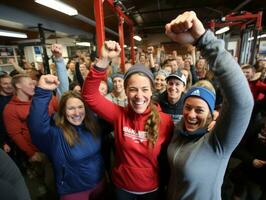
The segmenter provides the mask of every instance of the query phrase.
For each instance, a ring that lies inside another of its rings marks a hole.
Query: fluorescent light
[[[262,38],[266,38],[266,34],[261,34],[263,35],[259,35],[257,38],[259,39]],[[250,37],[249,39],[248,37],[248,41],[254,40],[254,37]]]
[[[78,13],[78,11],[74,8],[60,1],[56,0],[35,0],[35,2],[48,7],[50,8],[66,14],[72,16],[77,15]]]
[[[90,46],[90,43],[88,42],[76,42],[76,45],[81,46]]]
[[[128,47],[126,46],[128,45],[124,45],[124,48]]]
[[[230,30],[229,26],[225,26],[227,27],[224,27],[216,31],[215,34],[218,34],[216,35],[224,33]]]
[[[263,35],[258,36],[258,38],[265,38],[266,36],[266,34],[261,34]]]
[[[135,51],[137,48],[135,45],[134,47]]]
[[[140,36],[136,35],[132,37],[134,38],[134,39],[138,41],[141,41],[142,39]]]
[[[27,35],[24,33],[10,31],[2,30],[0,30],[0,36],[10,37],[21,38],[27,38]]]

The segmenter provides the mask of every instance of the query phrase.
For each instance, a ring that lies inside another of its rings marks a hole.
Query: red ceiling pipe
[[[113,12],[118,14],[120,16],[124,18],[124,20],[128,25],[133,26],[134,24],[132,20],[126,15],[125,15],[119,6],[115,6],[114,1],[115,0],[105,0],[105,2],[107,2],[113,11]]]
[[[120,16],[119,19],[118,29],[119,31],[119,42],[121,49],[121,54],[120,52],[121,60],[121,64],[120,66],[122,71],[124,72],[125,70],[125,59],[124,44],[124,31],[123,26],[124,22],[124,18]]]
[[[135,46],[134,42],[134,38],[132,37],[134,37],[134,33],[133,26],[130,26],[129,30],[130,32],[130,48],[131,60],[131,64],[135,64],[135,53],[134,46]]]
[[[260,32],[262,29],[262,18],[263,12],[261,11],[259,12],[258,12],[257,16],[256,27]]]
[[[101,48],[105,40],[104,20],[103,3],[103,1],[101,0],[94,0],[94,11],[96,26],[96,31],[97,49],[98,57],[102,56],[101,55]]]
[[[216,27],[233,26],[237,26],[246,27],[246,25],[251,23],[254,22],[255,22],[257,30],[261,30],[262,28],[261,24],[262,20],[262,13],[264,13],[260,11],[259,13],[253,14],[249,12],[244,12],[240,14],[242,15],[237,15],[234,13],[229,14],[224,17],[222,22],[216,22],[213,20],[210,21],[209,26],[213,31]],[[247,20],[248,21],[243,21],[243,20]]]
[[[133,22],[128,16],[124,14],[122,10],[119,6],[115,6],[114,1],[115,0],[106,0],[106,1],[114,12],[118,14],[119,19],[122,18],[123,18],[124,22],[126,22],[127,23],[129,27],[130,35],[131,56],[132,63],[134,63],[135,58],[134,53],[134,43],[133,38],[134,34],[133,29],[134,24]],[[124,55],[121,54],[121,66],[123,69],[124,65]],[[124,34],[123,35],[120,35],[120,29],[119,32],[119,36],[120,46],[121,44],[121,38],[122,36],[124,41]],[[121,46],[121,50],[122,49],[125,47]],[[125,32],[123,31],[122,31],[123,33]],[[123,63],[122,61],[123,58]],[[121,28],[123,28],[122,26]],[[124,42],[123,43],[124,46]]]

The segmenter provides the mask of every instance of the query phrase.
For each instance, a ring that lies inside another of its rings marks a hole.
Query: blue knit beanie
[[[184,102],[189,97],[197,97],[205,101],[207,104],[211,112],[211,114],[213,114],[215,107],[215,103],[216,95],[214,93],[207,89],[203,87],[199,87],[200,86],[196,87],[192,87],[188,90],[186,94],[185,93]]]

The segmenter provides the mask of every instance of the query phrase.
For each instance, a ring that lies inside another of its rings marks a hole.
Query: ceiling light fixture
[[[60,1],[56,0],[35,0],[35,2],[40,4],[42,5],[58,11],[64,13],[68,15],[73,16],[78,14],[78,11],[74,8]]]
[[[137,35],[136,34],[133,38],[138,41],[141,41],[143,39],[139,36]]]
[[[227,27],[224,27],[216,31],[216,32],[214,33],[218,35],[224,33],[230,30],[229,26],[225,26]]]
[[[76,42],[76,45],[79,46],[90,46],[90,43],[88,42]]]
[[[8,31],[4,30],[0,30],[0,36],[8,37],[23,38],[27,38],[27,34],[18,32]]]
[[[266,38],[266,34],[261,34],[263,35],[259,35],[257,38],[259,39],[262,38]],[[254,37],[250,37],[249,39],[248,37],[248,41],[250,41],[254,40]]]

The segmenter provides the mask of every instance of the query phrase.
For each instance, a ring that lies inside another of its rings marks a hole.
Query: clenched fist
[[[177,17],[177,18],[173,20],[165,26],[166,31],[165,32],[168,37],[174,41],[180,44],[192,44],[205,33],[205,29],[203,25],[196,15],[194,11],[188,11],[190,12],[185,12]]]
[[[53,44],[51,48],[51,51],[54,57],[57,58],[57,59],[62,57],[62,45],[60,44]]]
[[[58,77],[53,75],[48,74],[46,75],[42,75],[39,81],[38,86],[39,87],[46,90],[51,90],[51,91],[55,89],[59,86],[60,82],[59,83]]]

